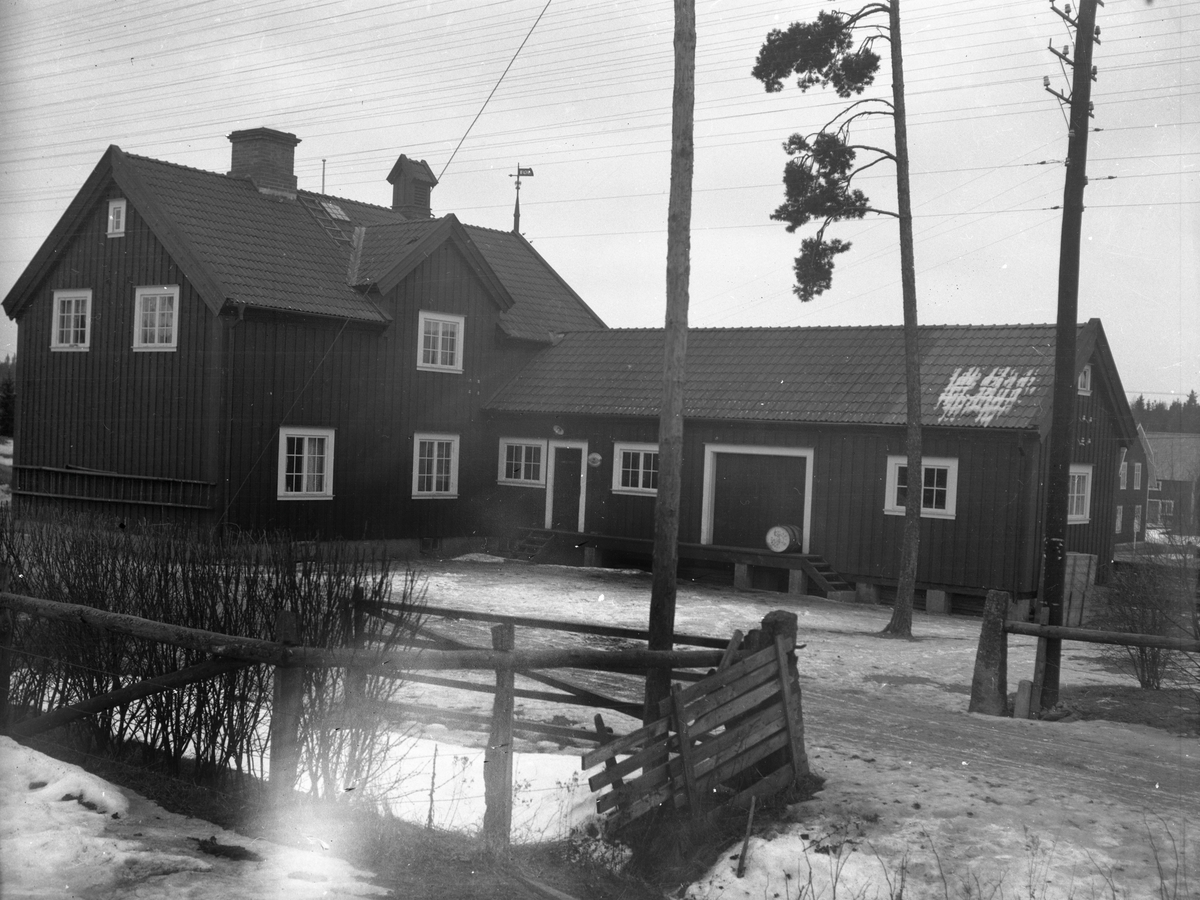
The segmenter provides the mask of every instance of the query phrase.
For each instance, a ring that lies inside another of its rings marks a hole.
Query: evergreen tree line
[[[1193,389],[1184,401],[1175,398],[1170,404],[1160,401],[1148,401],[1140,394],[1132,404],[1132,410],[1135,420],[1148,432],[1160,432],[1200,434],[1200,405],[1197,398],[1197,392]],[[4,401],[0,397],[0,405]]]

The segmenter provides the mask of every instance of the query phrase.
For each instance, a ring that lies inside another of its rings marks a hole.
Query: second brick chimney
[[[264,127],[232,132],[228,137],[232,144],[230,176],[249,178],[260,192],[285,196],[294,199],[297,188],[297,179],[294,173],[294,148],[301,141],[295,135]]]

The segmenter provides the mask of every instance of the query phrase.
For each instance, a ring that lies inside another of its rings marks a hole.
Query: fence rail
[[[82,606],[0,591],[0,667],[6,675],[11,667],[12,616],[21,614],[66,622],[202,652],[213,658],[108,693],[47,711],[6,730],[15,735],[31,735],[153,694],[176,689],[245,666],[268,665],[274,668],[269,757],[272,787],[281,799],[291,793],[298,777],[298,735],[304,688],[303,667],[341,667],[351,670],[346,679],[345,724],[351,725],[363,712],[389,717],[428,717],[440,712],[440,719],[490,728],[485,767],[488,812],[483,837],[488,847],[501,852],[507,847],[511,815],[512,733],[539,733],[566,739],[605,743],[615,739],[599,718],[596,732],[514,719],[514,698],[519,697],[585,706],[606,706],[634,716],[641,711],[637,704],[607,698],[564,681],[547,679],[562,693],[516,689],[514,675],[535,676],[540,669],[567,668],[635,674],[655,669],[724,668],[738,657],[727,641],[695,635],[680,639],[726,649],[673,650],[561,648],[526,650],[514,649],[515,625],[644,640],[644,631],[525,617],[462,615],[466,611],[435,608],[442,616],[501,622],[492,629],[492,648],[402,650],[381,652],[364,645],[364,617],[385,610],[364,602],[359,588],[345,610],[351,646],[342,648],[307,647],[297,644],[298,625],[291,613],[281,611],[276,622],[276,642],[208,631]],[[366,703],[361,695],[363,680],[369,676],[404,678],[495,694],[491,717],[399,703]],[[493,670],[495,684],[457,682],[421,673],[446,670]],[[0,679],[0,712],[8,708],[8,677]],[[694,800],[697,782],[685,778],[683,787]],[[715,763],[706,763],[707,751],[698,755],[703,776]],[[780,740],[774,727],[772,742],[760,755],[775,751]],[[742,756],[745,728],[732,738]],[[795,645],[795,619],[792,615],[789,648]],[[768,788],[781,778],[777,772],[765,783]],[[441,644],[461,642],[438,635]],[[713,723],[696,723],[696,727],[712,729]],[[685,755],[695,740],[685,740]],[[787,722],[787,735],[793,734],[793,723]],[[686,689],[697,692],[703,681]],[[674,793],[668,778],[667,797]]]

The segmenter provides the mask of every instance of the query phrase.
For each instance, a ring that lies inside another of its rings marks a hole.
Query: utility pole
[[[513,234],[519,234],[520,217],[519,194],[521,187],[521,177],[533,177],[534,173],[532,167],[521,167],[518,163],[517,170],[517,174],[508,176],[515,178],[516,196],[514,211]]]
[[[1052,9],[1075,31],[1074,57],[1050,47],[1051,52],[1073,68],[1072,86],[1069,98],[1050,88],[1048,78],[1043,81],[1046,89],[1070,106],[1068,141],[1060,250],[1054,386],[1044,526],[1043,600],[1049,611],[1049,625],[1062,625],[1066,564],[1066,540],[1076,397],[1076,343],[1080,248],[1089,127],[1092,109],[1090,92],[1095,73],[1092,63],[1093,42],[1099,43],[1099,30],[1095,25],[1097,7],[1103,0],[1080,0],[1077,18],[1072,18],[1069,4],[1063,12],[1051,2]],[[1061,639],[1045,639],[1045,667],[1042,676],[1040,707],[1047,710],[1058,703],[1061,659]]]
[[[664,383],[659,425],[659,473],[656,499],[648,645],[651,650],[672,649],[677,587],[679,512],[683,434],[683,408],[690,277],[690,232],[694,154],[694,110],[696,33],[694,0],[675,0],[674,73],[671,165],[667,231],[666,312],[664,334]],[[657,718],[658,703],[670,695],[670,670],[655,669],[648,671],[645,692],[644,719],[647,723]]]

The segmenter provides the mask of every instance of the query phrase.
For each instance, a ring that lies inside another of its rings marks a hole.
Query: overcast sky
[[[229,170],[229,132],[263,125],[296,133],[299,187],[369,202],[391,204],[386,176],[399,153],[426,160],[441,180],[432,197],[435,215],[452,212],[468,223],[511,230],[515,167],[533,167],[535,176],[523,181],[521,231],[612,327],[661,326],[664,318],[666,219],[669,164],[673,9],[669,1],[503,0],[496,2],[383,2],[379,0],[126,0],[0,0],[0,294],[6,294],[108,146],[211,171]],[[1055,321],[1066,116],[1041,80],[1069,94],[1069,78],[1046,45],[1062,46],[1070,35],[1046,0],[905,0],[902,6],[920,318],[925,323],[1035,323]],[[1200,385],[1200,8],[1183,0],[1109,0],[1099,12],[1098,76],[1083,235],[1079,318],[1101,317],[1127,392],[1167,401]],[[830,91],[767,93],[749,73],[767,31],[837,5],[775,0],[697,0],[698,25],[695,188],[690,322],[694,327],[899,324],[901,315],[896,222],[884,216],[832,227],[829,234],[854,243],[838,261],[833,290],[804,305],[793,294],[791,265],[800,240],[768,217],[782,199],[783,140],[822,127],[841,103]],[[861,182],[875,206],[895,208],[892,172],[879,165]],[[540,14],[542,18],[465,140],[464,135]],[[15,352],[16,325],[0,315],[0,355]],[[859,134],[863,142],[890,145],[889,124]],[[890,69],[878,84],[880,96],[890,93]]]

